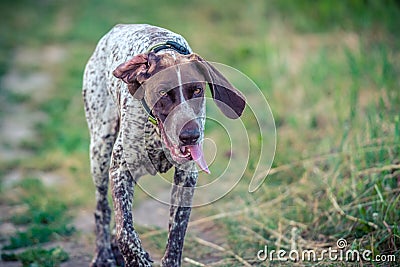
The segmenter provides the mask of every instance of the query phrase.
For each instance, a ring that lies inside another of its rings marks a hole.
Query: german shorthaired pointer
[[[86,116],[90,132],[91,142],[90,149],[91,171],[96,189],[96,200],[97,204],[95,213],[96,231],[96,251],[91,266],[151,266],[152,261],[147,253],[142,247],[141,242],[133,226],[132,205],[134,186],[140,177],[148,173],[154,175],[158,172],[165,172],[175,165],[174,184],[172,188],[168,239],[165,253],[161,261],[162,266],[180,266],[184,238],[190,215],[192,199],[198,175],[196,164],[205,172],[209,172],[203,157],[202,144],[205,116],[205,88],[208,83],[215,102],[224,114],[230,118],[239,118],[245,106],[244,96],[228,82],[217,69],[197,55],[193,53],[183,37],[168,30],[148,25],[117,25],[100,40],[85,69],[83,83],[83,92]],[[111,212],[107,198],[109,176],[111,185],[116,226],[116,240],[111,241],[110,224]]]

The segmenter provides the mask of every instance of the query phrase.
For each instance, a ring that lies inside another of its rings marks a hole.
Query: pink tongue
[[[198,165],[202,170],[208,174],[210,174],[207,164],[204,158],[203,152],[200,144],[196,144],[198,145],[188,146],[190,152],[193,159]]]

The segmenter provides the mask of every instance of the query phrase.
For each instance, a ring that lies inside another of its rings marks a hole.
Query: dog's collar
[[[148,52],[152,52],[156,53],[162,50],[167,49],[171,49],[181,54],[186,55],[190,54],[190,51],[184,46],[176,42],[172,41],[167,41],[165,42],[156,44],[148,49]]]
[[[190,54],[190,51],[185,47],[176,42],[172,41],[165,41],[167,42],[159,43],[149,48],[147,52],[152,52],[156,53],[162,50],[167,49],[171,49],[181,54],[186,55]],[[152,124],[157,125],[158,123],[157,119],[156,119],[148,105],[143,97],[141,101],[143,107],[148,115],[148,119]]]
[[[148,115],[148,122],[149,120],[152,124],[157,125],[158,125],[158,121],[157,120],[153,114],[151,110],[147,104],[144,98],[144,96],[141,101],[141,103],[143,107]]]

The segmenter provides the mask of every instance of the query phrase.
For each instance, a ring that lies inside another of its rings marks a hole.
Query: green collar
[[[158,125],[158,121],[157,120],[153,114],[151,110],[147,104],[144,98],[144,96],[141,101],[141,103],[143,107],[148,115],[148,122],[149,120],[152,124],[157,126]]]

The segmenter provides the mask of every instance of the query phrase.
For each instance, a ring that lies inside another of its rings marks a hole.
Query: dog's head
[[[187,55],[157,54],[152,52],[144,54],[139,54],[116,68],[113,73],[115,77],[122,79],[128,86],[129,91],[135,99],[145,100],[157,120],[163,142],[176,162],[181,163],[194,159],[204,171],[209,172],[204,160],[201,146],[205,119],[205,90],[208,83],[213,98],[220,109],[227,117],[234,119],[240,117],[245,107],[245,98],[217,69],[196,54]]]

